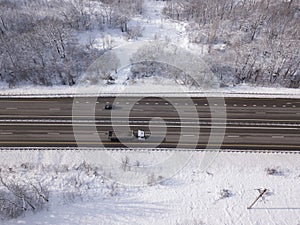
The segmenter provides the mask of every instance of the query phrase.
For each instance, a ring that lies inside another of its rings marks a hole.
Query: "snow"
[[[122,183],[117,189],[117,195],[109,195],[109,188],[101,183],[101,179],[88,175],[82,171],[73,170],[78,164],[89,157],[82,158],[83,153],[68,151],[42,151],[14,152],[4,151],[0,160],[3,172],[5,167],[16,168],[13,176],[18,177],[18,166],[20,162],[36,163],[40,166],[26,172],[22,171],[22,177],[28,179],[41,176],[43,180],[51,180],[52,192],[58,194],[61,186],[79,173],[82,184],[88,184],[90,188],[80,189],[83,197],[70,202],[63,201],[57,197],[51,199],[51,204],[48,209],[34,214],[28,213],[23,217],[0,223],[6,225],[17,224],[121,224],[195,224],[282,224],[295,225],[300,223],[300,198],[299,194],[300,188],[300,154],[280,154],[270,153],[266,154],[242,153],[231,153],[221,152],[210,166],[203,171],[199,166],[205,153],[201,152],[194,153],[188,164],[177,173],[156,185],[148,185],[137,187]],[[164,161],[177,152],[146,152],[140,153],[127,151],[110,153],[112,158],[119,159],[126,156],[132,161],[139,159],[142,165],[156,166],[158,162]],[[53,172],[41,173],[42,164],[46,168],[50,166],[67,166],[69,172],[57,173],[53,179]],[[246,209],[260,193],[255,189],[268,188],[268,193],[264,199],[258,201],[252,210]],[[112,178],[117,173],[133,173],[133,171],[123,171],[118,167],[114,167],[112,173]],[[280,171],[277,175],[268,175],[267,170],[268,168]],[[232,195],[226,196],[224,190],[228,190]],[[154,176],[160,176],[159,171]]]
[[[198,89],[186,86],[176,84],[174,80],[157,77],[144,78],[131,83],[126,83],[128,68],[122,68],[116,77],[116,81],[114,85],[107,85],[101,84],[97,85],[80,83],[73,87],[65,86],[53,86],[49,87],[39,86],[31,86],[27,84],[20,85],[19,87],[11,88],[4,82],[0,82],[0,97],[66,97],[78,95],[83,96],[99,96],[122,95],[120,94],[146,96],[150,94],[154,96],[169,96],[186,95],[204,97],[254,97],[287,98],[300,98],[300,89],[276,88],[258,87],[244,84],[233,87],[223,88],[215,88],[209,87]],[[143,14],[132,19],[130,25],[143,27],[143,36],[136,39],[128,40],[119,30],[113,29],[107,29],[104,34],[102,31],[89,31],[78,33],[78,39],[83,46],[90,43],[90,40],[94,40],[93,47],[100,49],[104,48],[103,43],[109,42],[113,50],[119,57],[122,65],[129,65],[129,58],[138,48],[147,42],[155,39],[164,40],[168,39],[174,44],[197,55],[203,54],[203,46],[188,43],[187,33],[185,31],[187,23],[175,21],[163,18],[161,11],[165,3],[164,1],[154,1],[150,0],[145,2],[145,10]],[[220,48],[224,48],[224,46],[214,46]]]
[[[0,98],[36,98],[82,96],[112,96],[116,95],[135,96],[157,96],[161,97],[168,96],[184,96],[207,97],[243,97],[274,98],[300,98],[300,89],[259,87],[243,84],[232,87],[215,89],[209,88],[201,90],[195,90],[195,88],[191,88],[181,85],[175,84],[174,80],[162,79],[156,76],[139,80],[135,83],[125,85],[117,80],[115,85],[108,85],[104,86],[98,85],[87,85],[68,87],[70,86],[54,86],[50,87],[38,86],[27,86],[11,89],[5,88],[5,84],[1,85],[0,94]],[[122,80],[125,80],[124,76],[122,76]]]

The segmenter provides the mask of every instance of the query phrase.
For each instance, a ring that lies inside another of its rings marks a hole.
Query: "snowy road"
[[[35,99],[0,99],[0,146],[5,147],[20,147],[24,146],[39,147],[49,147],[54,146],[73,147],[77,145],[91,147],[122,147],[126,146],[135,147],[198,148],[208,148],[239,149],[300,150],[300,110],[300,99],[274,99],[232,98],[221,99],[213,98],[140,98],[124,97],[120,98],[108,97],[106,98],[83,98]],[[135,136],[138,130],[144,130],[152,137],[144,141],[138,141],[134,136],[120,141],[113,142],[108,138],[109,131],[124,131],[133,131]],[[105,110],[104,106],[109,103],[114,105],[112,110]]]

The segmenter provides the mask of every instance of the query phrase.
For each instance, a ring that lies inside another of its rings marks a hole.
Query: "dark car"
[[[106,110],[112,110],[113,106],[111,105],[113,104],[107,103],[104,108]]]

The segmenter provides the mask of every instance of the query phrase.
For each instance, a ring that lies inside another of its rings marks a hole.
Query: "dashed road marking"
[[[284,136],[272,136],[273,139],[280,139],[284,138]]]
[[[60,135],[60,133],[58,132],[48,132],[48,135]]]
[[[14,133],[12,132],[1,132],[0,134],[3,135],[12,135]]]
[[[6,110],[17,110],[19,108],[15,107],[7,107]]]

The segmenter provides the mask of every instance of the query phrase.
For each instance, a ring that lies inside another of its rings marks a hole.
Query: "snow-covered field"
[[[23,179],[30,181],[32,179],[39,179],[48,185],[51,192],[48,208],[36,213],[28,213],[23,217],[0,223],[5,225],[14,224],[59,224],[63,225],[72,224],[155,224],[182,224],[186,225],[205,224],[211,225],[228,224],[254,224],[261,225],[270,224],[283,225],[295,225],[300,224],[300,154],[292,154],[220,153],[212,164],[203,171],[199,168],[205,152],[194,153],[187,165],[177,173],[156,185],[133,186],[124,184],[117,185],[112,181],[118,173],[124,175],[136,172],[134,167],[126,171],[120,166],[111,169],[110,173],[106,168],[89,161],[82,165],[82,152],[57,152],[53,151],[29,152],[1,152],[0,164],[2,170],[1,174],[16,180]],[[141,165],[153,166],[177,153],[163,152],[116,152],[109,155],[118,161],[126,155],[131,163],[138,159]],[[257,202],[252,209],[246,209],[260,193],[257,189],[268,188],[266,196]],[[60,194],[62,190],[78,193],[68,196]],[[159,171],[155,174],[149,174],[149,178],[160,176]],[[28,162],[29,166],[25,169],[23,164]],[[105,180],[108,176],[111,180]]]

